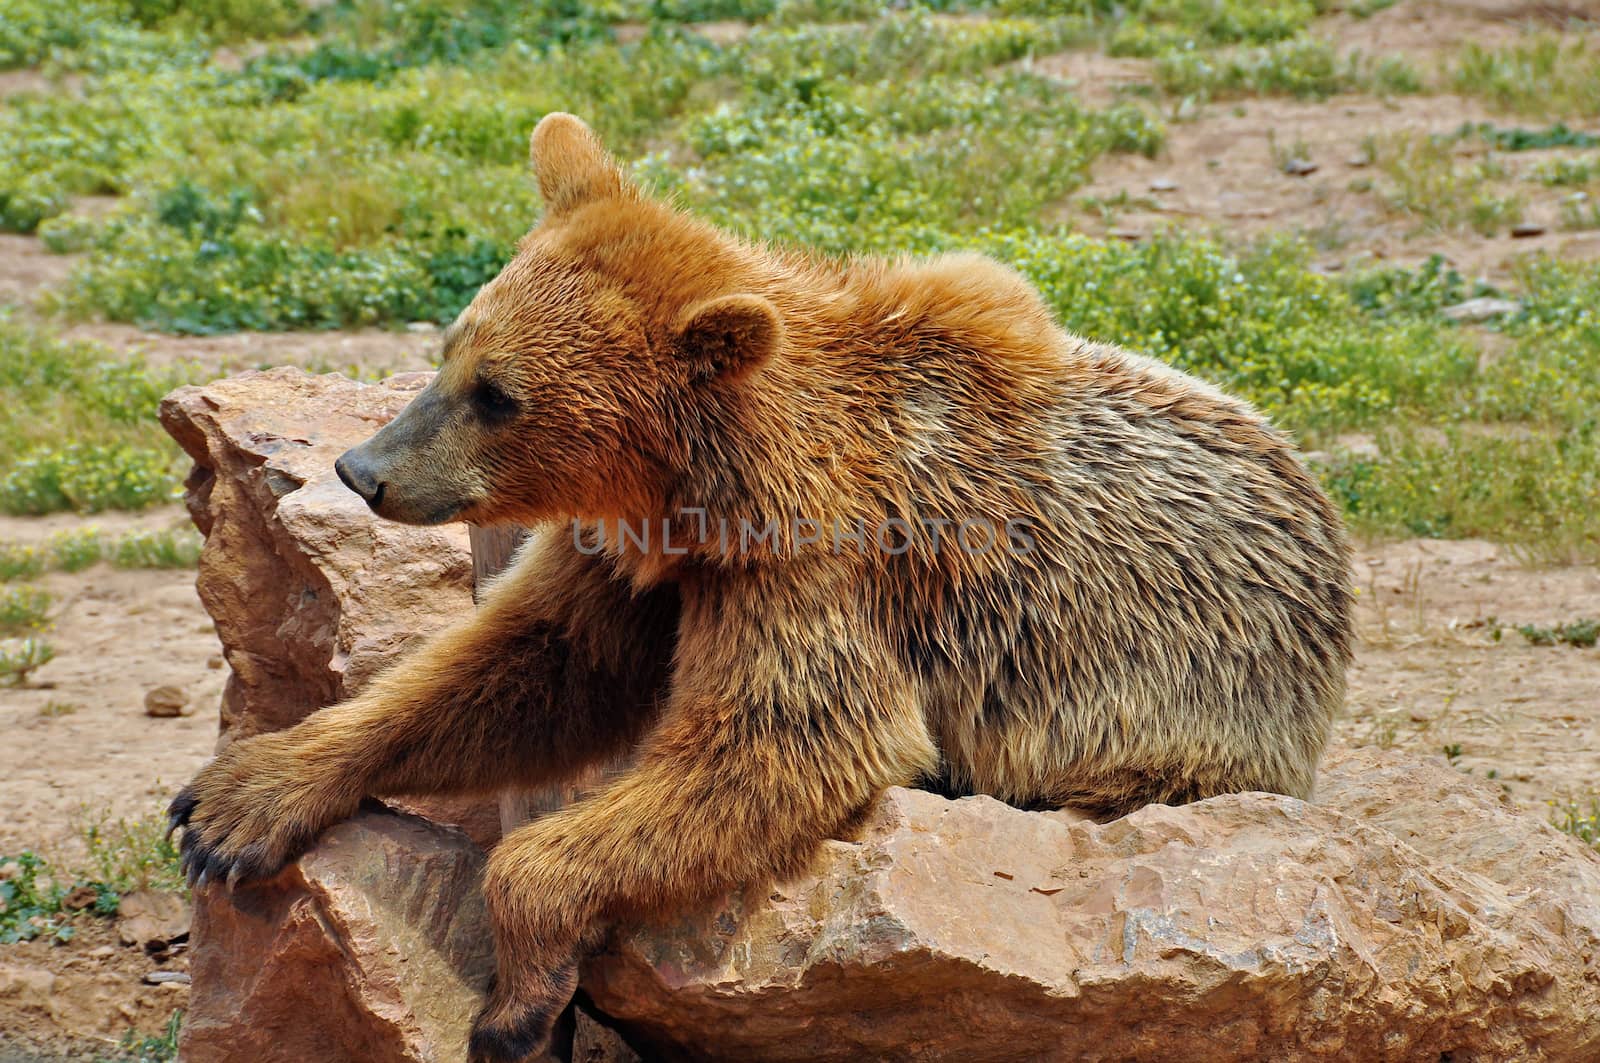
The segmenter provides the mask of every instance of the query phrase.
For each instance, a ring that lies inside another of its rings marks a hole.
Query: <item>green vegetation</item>
[[[1276,95],[1321,99],[1341,92],[1364,91],[1385,95],[1420,92],[1422,85],[1421,76],[1399,59],[1374,60],[1357,54],[1342,58],[1325,42],[1302,37],[1279,42],[1268,46],[1224,54],[1184,50],[1167,51],[1158,58],[1155,71],[1158,86],[1170,95],[1210,100],[1252,95]]]
[[[1586,807],[1575,801],[1553,803],[1552,821],[1557,828],[1600,850],[1600,798],[1591,798]]]
[[[1576,648],[1593,648],[1600,639],[1600,620],[1584,619],[1547,627],[1538,625],[1521,625],[1516,629],[1530,643],[1537,646],[1552,646],[1564,644]]]
[[[103,883],[118,895],[145,890],[184,892],[185,883],[179,868],[176,844],[168,837],[165,815],[153,815],[131,820],[99,814],[86,816],[79,824],[87,849],[87,870],[80,874],[95,882]]]
[[[197,563],[203,541],[198,532],[186,529],[155,532],[135,532],[125,535],[110,545],[106,555],[115,566],[122,568],[191,568]]]
[[[1449,87],[1465,95],[1482,97],[1496,107],[1509,112],[1545,117],[1553,115],[1588,118],[1600,115],[1600,53],[1583,37],[1565,42],[1554,34],[1525,38],[1503,48],[1491,49],[1470,43],[1461,52],[1449,74]]]
[[[93,527],[57,533],[43,547],[0,543],[0,583],[35,577],[46,571],[77,572],[104,560],[120,568],[189,568],[197,562],[204,539],[192,528],[131,531],[117,537],[108,537]]]
[[[47,626],[47,615],[53,599],[47,592],[28,586],[0,589],[0,636],[12,636],[43,630]]]
[[[1400,136],[1378,144],[1373,158],[1390,181],[1387,197],[1393,210],[1417,219],[1425,231],[1441,231],[1466,226],[1485,236],[1492,236],[1520,220],[1523,206],[1517,197],[1498,194],[1494,183],[1506,177],[1506,172],[1492,153],[1466,167],[1458,165],[1452,138]]]
[[[182,892],[184,884],[178,869],[176,849],[165,836],[165,824],[159,817],[111,822],[104,816],[87,821],[82,832],[89,852],[85,869],[69,870],[54,866],[32,851],[0,857],[0,945],[47,935],[63,942],[73,935],[75,920],[81,916],[111,916],[117,913],[121,896],[137,890],[154,889]]]
[[[34,514],[66,509],[93,512],[108,508],[135,509],[173,497],[180,471],[177,451],[154,419],[160,397],[185,379],[183,370],[155,370],[136,357],[119,358],[96,344],[64,342],[0,314],[0,512]]]
[[[31,636],[18,639],[0,639],[0,686],[26,686],[32,672],[53,660],[55,656],[54,648],[41,638]]]
[[[1244,245],[1204,236],[1159,235],[1132,245],[1074,234],[1070,218],[1092,165],[1110,153],[1157,153],[1166,135],[1159,113],[1228,97],[1418,92],[1423,77],[1396,60],[1342,53],[1310,32],[1317,14],[1373,14],[1385,0],[926,0],[895,10],[861,0],[419,0],[415,3],[96,0],[71,11],[36,0],[0,0],[0,64],[76,75],[73,92],[21,93],[0,107],[0,225],[85,255],[64,289],[41,309],[185,333],[445,322],[499,269],[539,210],[525,162],[526,134],[547,110],[581,113],[643,180],[703,216],[754,238],[848,254],[978,248],[1013,264],[1040,286],[1067,328],[1154,354],[1249,397],[1301,438],[1356,527],[1371,533],[1492,536],[1544,557],[1600,557],[1596,492],[1600,267],[1538,258],[1525,263],[1513,287],[1524,309],[1486,326],[1455,326],[1440,310],[1489,290],[1433,264],[1320,275],[1309,247],[1286,238]],[[133,508],[172,497],[183,462],[151,418],[157,397],[193,371],[158,368],[0,318],[0,512]],[[1466,48],[1442,75],[1450,85],[1551,125],[1466,125],[1453,134],[1374,141],[1369,186],[1419,234],[1503,234],[1523,216],[1524,196],[1505,152],[1595,146],[1594,135],[1574,126],[1595,113],[1596,55],[1588,45],[1532,35],[1501,49]],[[96,563],[191,565],[198,543],[192,535],[111,542],[92,534],[35,550],[0,546],[0,578],[19,580]],[[1079,46],[1152,59],[1154,97],[1093,106],[1026,61]],[[1600,226],[1594,159],[1540,161],[1523,188],[1571,188],[1562,224]],[[76,196],[117,195],[110,212],[75,211]],[[695,22],[744,19],[743,33],[712,33]]]
[[[160,1035],[141,1037],[131,1030],[122,1040],[116,1055],[99,1059],[96,1063],[169,1063],[177,1059],[178,1041],[183,1015],[182,1010],[175,1010],[169,1020],[166,1028]]]

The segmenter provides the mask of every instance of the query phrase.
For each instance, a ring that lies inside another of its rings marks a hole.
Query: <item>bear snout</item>
[[[386,485],[380,478],[370,462],[356,447],[346,452],[335,463],[335,471],[341,481],[351,490],[361,496],[375,512],[382,503]]]

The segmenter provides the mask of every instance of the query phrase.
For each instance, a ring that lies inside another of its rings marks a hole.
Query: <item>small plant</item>
[[[32,672],[53,660],[55,655],[53,647],[47,642],[34,636],[21,639],[0,641],[0,684],[26,686]]]
[[[61,943],[73,937],[72,913],[80,910],[101,916],[114,915],[118,909],[118,893],[105,882],[81,879],[70,882],[32,851],[25,850],[14,857],[0,856],[0,945],[49,936]]]
[[[178,1041],[183,1015],[182,1009],[174,1011],[163,1033],[159,1035],[141,1037],[135,1032],[131,1031],[124,1036],[119,1046],[119,1055],[96,1063],[169,1063],[177,1059]]]
[[[1559,829],[1577,838],[1586,844],[1600,849],[1600,797],[1590,798],[1587,807],[1580,806],[1576,801],[1552,802],[1552,823]]]
[[[0,543],[0,582],[4,582],[35,577],[44,571],[46,560],[45,553],[36,547],[20,544]]]
[[[1442,751],[1448,762],[1454,767],[1463,755],[1464,751],[1462,745],[1458,743],[1453,743],[1444,746]]]
[[[53,881],[43,860],[31,851],[23,851],[18,856],[0,858],[0,945],[33,939],[41,935],[51,935],[62,941],[69,940],[72,935],[70,926],[61,921],[62,902],[67,890]]]
[[[122,568],[191,568],[197,563],[204,539],[197,532],[190,530],[166,530],[162,531],[138,531],[130,533],[118,540],[110,554],[113,564]]]
[[[174,1011],[164,1031],[160,1035],[141,1036],[135,1031],[129,1031],[120,1042],[117,1056],[99,1058],[95,1063],[169,1063],[177,1059],[178,1040],[183,1014],[182,1009]]]
[[[1518,626],[1517,631],[1531,644],[1537,646],[1552,646],[1564,644],[1576,648],[1593,648],[1600,639],[1600,620],[1583,619],[1548,627],[1529,624]]]
[[[50,700],[38,710],[38,715],[42,717],[52,719],[76,713],[80,708],[79,704],[55,700]]]
[[[41,631],[48,627],[48,612],[52,603],[52,597],[48,592],[28,585],[0,590],[0,638]]]
[[[96,529],[91,528],[82,530],[61,532],[51,538],[48,546],[51,566],[65,572],[78,572],[96,563],[101,559],[104,547],[101,535]]]
[[[79,824],[88,852],[88,876],[95,881],[105,883],[119,895],[140,890],[184,891],[185,883],[179,870],[177,848],[167,833],[164,818],[154,816],[133,819],[119,818],[114,821],[103,815],[85,814]]]

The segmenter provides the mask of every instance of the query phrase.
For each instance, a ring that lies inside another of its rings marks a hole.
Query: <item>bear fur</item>
[[[583,800],[510,833],[490,857],[485,886],[496,936],[499,978],[471,1039],[475,1060],[532,1059],[575,988],[576,955],[609,923],[677,911],[736,885],[798,871],[824,839],[850,829],[884,787],[921,780],[952,794],[986,793],[1023,806],[1076,806],[1103,816],[1246,789],[1309,797],[1351,653],[1349,550],[1337,514],[1284,437],[1247,404],[1158,362],[1065,333],[1019,275],[977,254],[842,261],[747,244],[635,189],[579,120],[559,113],[541,121],[531,145],[546,216],[446,333],[442,371],[400,417],[339,461],[340,474],[380,515],[421,524],[453,519],[546,526],[468,619],[430,640],[357,697],[282,732],[237,741],[197,775],[172,806],[191,876],[233,881],[272,875],[369,794],[428,794],[556,784],[629,752],[634,766]]]

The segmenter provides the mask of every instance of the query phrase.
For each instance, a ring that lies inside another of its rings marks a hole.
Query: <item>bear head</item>
[[[418,525],[460,520],[483,524],[646,516],[660,510],[691,453],[684,434],[699,429],[784,343],[780,312],[760,291],[774,284],[765,257],[667,205],[653,201],[631,183],[586,125],[571,115],[545,116],[531,136],[531,158],[546,211],[504,270],[482,288],[444,334],[441,371],[395,419],[335,463],[340,478],[382,517]]]

